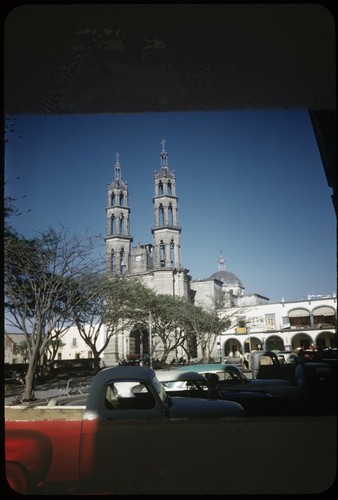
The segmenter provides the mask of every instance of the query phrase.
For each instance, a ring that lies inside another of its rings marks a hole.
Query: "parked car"
[[[257,374],[261,366],[267,366],[280,365],[280,363],[277,354],[273,351],[268,351],[260,350],[258,351],[254,351],[250,353],[249,361],[250,367],[252,374],[252,378],[255,379],[257,378]],[[280,376],[275,377],[280,379]]]
[[[303,366],[306,388],[309,404],[309,412],[313,415],[337,415],[337,365],[336,360],[332,360],[334,363],[318,362],[312,361],[304,362]]]
[[[162,423],[169,423],[168,431],[179,444],[178,430],[182,421],[209,422],[214,419],[220,422],[245,417],[244,408],[236,401],[209,400],[202,398],[170,397],[156,377],[154,370],[137,366],[118,366],[120,367],[102,369],[93,379],[85,406],[75,407],[55,406],[55,408],[43,407],[31,408],[31,418],[24,415],[22,420],[7,417],[5,427],[5,448],[7,481],[12,489],[22,494],[32,493],[43,484],[58,484],[62,490],[68,481],[79,487],[82,482],[92,481],[98,492],[112,491],[116,493],[116,488],[126,488],[120,476],[129,468],[138,467],[136,474],[140,475],[140,484],[144,478],[143,466],[139,468],[142,451],[138,445],[146,432],[155,442],[155,455],[149,454],[157,459],[158,444],[162,439],[154,437],[163,429]],[[98,486],[95,482],[98,477],[101,481]],[[124,451],[119,447],[118,442],[124,447]],[[125,457],[123,463],[121,457],[124,452]],[[129,446],[124,445],[129,439]],[[136,448],[130,447],[133,442]]]
[[[274,354],[276,354],[280,364],[295,364],[297,360],[298,356],[292,351],[279,351]]]
[[[253,365],[253,376],[257,379],[265,379],[278,378],[287,379],[296,385],[296,366],[301,363],[303,372],[305,399],[306,403],[303,412],[315,415],[328,415],[337,414],[337,363],[336,352],[333,350],[323,350],[319,353],[315,351],[303,351],[300,357],[293,353],[282,353],[289,355],[286,363],[280,359],[280,352],[268,352],[262,353],[258,352],[252,353]],[[264,360],[271,358],[270,363]]]
[[[222,390],[231,392],[235,391],[258,392],[262,392],[270,394],[275,397],[281,398],[289,402],[292,413],[297,414],[303,410],[304,406],[304,393],[293,383],[289,380],[280,379],[250,379],[234,365],[221,363],[214,363],[210,364],[187,365],[183,367],[175,367],[174,370],[183,371],[189,371],[193,370],[203,375],[207,378],[213,373],[217,374],[219,379],[218,388]]]
[[[189,372],[174,370],[160,370],[155,372],[158,379],[162,384],[167,394],[171,396],[180,397],[192,397],[210,399],[221,399],[230,401],[234,401],[242,405],[247,416],[286,416],[292,413],[291,405],[287,400],[279,397],[275,397],[268,393],[255,391],[230,391],[219,388],[215,391],[206,377],[199,373],[191,371]],[[218,378],[217,374],[213,375]]]

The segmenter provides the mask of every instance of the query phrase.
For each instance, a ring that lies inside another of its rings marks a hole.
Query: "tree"
[[[119,277],[110,277],[104,274],[87,273],[82,275],[77,285],[77,290],[79,295],[79,299],[72,309],[72,316],[77,327],[81,337],[93,352],[94,362],[94,367],[99,368],[100,356],[108,345],[112,336],[118,334],[122,329],[127,328],[139,319],[135,297],[141,297],[141,286],[137,281],[132,282]],[[105,326],[105,334],[103,338],[102,334],[102,330]]]
[[[149,311],[151,312],[152,320],[152,325],[154,336],[157,335],[161,342],[162,354],[161,361],[166,363],[169,353],[176,349],[183,344],[184,339],[180,334],[180,325],[178,319],[178,311],[182,304],[181,300],[170,295],[161,294],[157,295],[155,293],[153,302],[149,306]]]
[[[185,307],[180,309],[180,315],[179,319],[183,326],[185,333],[186,341],[188,345],[192,345],[192,340],[194,340],[196,347],[199,345],[202,353],[202,361],[205,362],[210,361],[211,357],[217,338],[217,336],[229,326],[228,320],[219,318],[218,314],[220,307],[219,302],[215,300],[209,309],[186,302]],[[190,358],[190,354],[188,350],[188,358]]]
[[[66,230],[62,227],[58,232],[53,229],[44,230],[36,239],[30,240],[12,233],[5,234],[5,306],[8,313],[7,322],[24,333],[27,344],[28,366],[25,382],[24,400],[34,400],[35,378],[40,360],[51,341],[55,342],[58,336],[67,330],[72,324],[71,310],[79,299],[76,283],[82,274],[93,268],[98,263],[89,258],[94,247],[93,239],[86,236],[76,236],[68,237]]]

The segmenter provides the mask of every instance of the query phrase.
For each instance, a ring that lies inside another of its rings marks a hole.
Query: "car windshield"
[[[239,383],[243,384],[248,382],[248,379],[240,371],[226,370],[221,370],[217,371],[201,372],[208,380],[209,379],[211,373],[216,373],[218,377],[219,382],[223,384],[224,383],[230,384],[233,383]]]
[[[152,382],[155,389],[163,403],[167,402],[168,396],[165,391],[163,386],[158,380],[156,377],[156,375],[154,375],[152,379]]]

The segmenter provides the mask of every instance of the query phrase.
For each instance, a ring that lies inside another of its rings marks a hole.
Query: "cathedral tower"
[[[162,150],[160,154],[161,162],[160,170],[155,172],[155,195],[153,199],[155,224],[152,229],[152,233],[154,237],[154,270],[181,269],[180,256],[180,237],[181,229],[178,224],[178,198],[176,195],[175,172],[168,169],[168,155],[165,149],[165,142],[163,138],[162,143]]]
[[[106,245],[106,267],[109,274],[117,275],[128,274],[130,269],[130,264],[131,242],[134,240],[130,234],[130,209],[128,205],[128,184],[122,180],[121,175],[122,168],[119,159],[119,153],[116,154],[115,175],[114,181],[108,185],[108,205],[106,211],[106,235],[105,239]]]

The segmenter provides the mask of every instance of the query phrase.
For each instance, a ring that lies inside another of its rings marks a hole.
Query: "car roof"
[[[179,371],[174,369],[172,370],[159,370],[155,371],[156,377],[160,382],[183,381],[201,381],[206,382],[206,378],[202,375],[194,371]]]
[[[120,365],[115,367],[108,367],[103,369],[98,372],[94,378],[94,380],[99,380],[103,383],[105,383],[112,379],[130,379],[139,378],[144,380],[148,380],[152,378],[155,374],[154,369],[138,366],[130,366]]]

